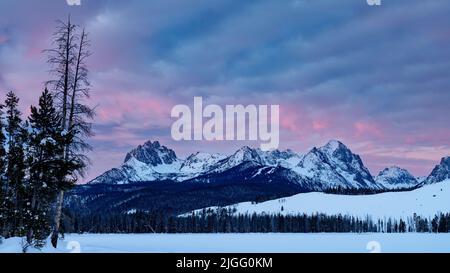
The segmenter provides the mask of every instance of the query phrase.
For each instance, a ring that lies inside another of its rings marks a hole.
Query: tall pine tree
[[[8,236],[20,236],[24,235],[23,222],[25,215],[24,198],[25,186],[24,179],[25,175],[24,148],[24,129],[22,126],[21,113],[18,109],[19,98],[11,91],[7,95],[5,103],[6,111],[6,116],[7,126],[6,124],[7,142],[8,150],[6,155],[7,161],[7,169],[6,173],[7,177],[5,187],[6,197],[5,206],[8,213],[4,233]]]
[[[28,186],[26,191],[28,202],[27,218],[24,224],[27,231],[27,243],[30,245],[39,245],[44,239],[50,230],[50,227],[48,222],[51,203],[56,196],[57,188],[56,174],[61,166],[61,156],[60,158],[62,144],[58,142],[62,132],[59,120],[53,105],[53,100],[46,89],[39,100],[39,108],[31,106],[31,114],[29,118],[30,129],[29,140],[29,153],[27,159],[27,164],[29,168],[29,177]]]
[[[32,106],[29,121],[30,126],[29,143],[29,152],[27,162],[29,169],[29,178],[27,192],[27,197],[29,204],[27,219],[25,226],[27,233],[27,241],[29,245],[41,245],[50,232],[51,222],[50,211],[51,213],[51,206],[60,188],[60,179],[64,176],[69,175],[78,168],[78,164],[74,162],[67,163],[61,156],[64,151],[65,146],[72,141],[73,136],[62,129],[61,121],[53,104],[53,99],[47,88],[41,95],[38,108]]]

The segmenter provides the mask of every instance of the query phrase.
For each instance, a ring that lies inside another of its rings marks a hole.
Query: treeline
[[[380,189],[358,188],[346,188],[339,186],[327,189],[326,189],[322,192],[330,194],[349,195],[370,195],[383,193],[388,192],[398,192],[411,191],[420,188],[420,184],[415,186],[404,188],[400,188],[387,190],[385,189]]]
[[[69,21],[59,23],[53,38],[54,49],[46,50],[54,79],[46,83],[45,91],[41,93],[38,106],[31,106],[29,116],[25,119],[19,109],[19,99],[13,91],[6,93],[6,100],[0,104],[0,237],[26,237],[25,249],[30,246],[41,246],[47,237],[52,233],[52,243],[56,247],[59,233],[64,193],[74,185],[87,166],[87,159],[83,154],[90,148],[83,140],[91,134],[91,125],[87,120],[93,117],[93,110],[82,102],[89,94],[89,84],[84,60],[90,54],[87,50],[88,44],[85,32],[77,33],[77,27]]]
[[[431,219],[423,218],[415,215],[406,219],[385,219],[373,220],[369,217],[361,218],[345,215],[336,215],[332,216],[323,214],[308,215],[304,214],[293,215],[271,214],[237,214],[231,210],[221,209],[219,210],[205,210],[201,212],[182,216],[168,216],[163,211],[147,212],[135,212],[128,214],[107,214],[109,213],[90,215],[69,215],[64,222],[64,231],[70,233],[318,233],[322,232],[363,233],[372,232],[393,233],[416,232],[450,232],[450,214],[440,214]]]

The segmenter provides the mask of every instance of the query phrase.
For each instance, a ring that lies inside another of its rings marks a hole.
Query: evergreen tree
[[[406,232],[406,224],[401,218],[399,224],[398,228],[398,232],[402,233]]]
[[[79,166],[74,162],[67,162],[60,156],[64,151],[65,145],[70,142],[73,136],[64,132],[61,126],[60,119],[53,104],[53,99],[47,88],[42,94],[39,100],[39,108],[31,106],[31,114],[29,118],[30,127],[29,146],[29,153],[27,161],[29,168],[29,181],[27,191],[29,203],[29,211],[25,225],[27,232],[27,243],[40,246],[50,231],[51,224],[49,215],[51,206],[60,188],[60,180],[62,176],[70,175]]]
[[[441,213],[439,217],[438,230],[438,232],[448,232],[447,221],[446,217],[445,215]]]
[[[5,188],[6,197],[5,203],[5,207],[7,211],[7,218],[4,231],[7,237],[12,236],[19,236],[23,235],[23,222],[25,215],[25,202],[24,198],[25,186],[24,180],[25,174],[24,149],[25,135],[25,131],[22,125],[21,114],[18,108],[19,99],[13,92],[9,92],[5,101],[7,126],[6,127],[8,152],[6,156],[7,160],[7,176]]]

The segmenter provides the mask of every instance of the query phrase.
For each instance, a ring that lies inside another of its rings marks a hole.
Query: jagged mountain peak
[[[320,158],[321,161],[334,161],[339,160],[345,162],[350,162],[355,159],[360,166],[362,163],[359,156],[353,153],[346,145],[339,141],[335,140],[331,140],[323,146],[318,148],[316,147],[312,148],[306,155],[313,155]]]
[[[419,183],[417,179],[410,173],[405,169],[401,168],[397,166],[392,166],[383,169],[379,173],[377,177],[375,178],[376,182],[380,184],[389,189],[408,188],[414,187]]]
[[[234,153],[232,156],[235,160],[243,162],[244,161],[250,161],[261,162],[261,151],[257,150],[259,149],[254,149],[248,146],[244,146]]]
[[[216,154],[213,154],[199,151],[197,152],[196,152],[190,155],[186,158],[186,160],[199,159],[208,158],[214,155]]]
[[[246,153],[250,153],[255,152],[259,150],[258,148],[253,148],[249,146],[244,146],[242,147],[235,152],[236,153],[241,152]]]
[[[425,181],[426,184],[431,184],[441,182],[445,180],[450,178],[450,156],[448,156],[442,158],[439,164],[435,166],[435,167]]]
[[[328,158],[336,158],[343,161],[348,162],[349,162],[355,159],[355,160],[360,161],[360,157],[357,155],[352,153],[352,152],[346,145],[339,141],[335,140],[332,140],[322,147],[321,146],[318,150],[325,154]],[[363,163],[361,162],[356,162],[361,165]]]
[[[348,147],[341,142],[336,140],[331,140],[325,145],[319,148],[315,147],[304,156],[297,166],[296,171],[306,175],[322,183],[331,187],[341,186],[347,188],[361,188],[365,187],[374,188],[379,188],[380,186],[376,184],[372,176],[369,171],[364,165],[360,157],[352,152]]]
[[[162,145],[157,141],[148,141],[143,144],[138,146],[128,153],[125,158],[124,163],[120,166],[107,171],[90,182],[93,184],[123,184],[139,182],[156,181],[176,179],[181,163],[174,151]]]
[[[155,166],[163,164],[172,164],[178,160],[176,155],[174,151],[166,147],[161,145],[158,141],[152,142],[153,141],[148,141],[141,145],[140,145],[127,154],[124,161],[125,163],[133,158],[139,161],[149,165]]]
[[[349,148],[342,142],[338,140],[330,140],[329,142],[320,148],[323,151],[336,152],[334,151],[342,149],[346,150],[349,150]]]
[[[226,158],[226,156],[218,153],[217,153],[196,152],[187,157],[185,161],[183,162],[181,166],[180,171],[186,173],[199,173],[203,172],[207,170],[213,165],[222,160]]]
[[[390,175],[388,176],[396,175],[400,173],[410,174],[406,169],[396,166],[390,166],[385,168],[379,172],[378,176],[383,175]]]
[[[394,175],[400,172],[401,173],[409,172],[405,169],[401,168],[397,166],[391,166],[383,169],[378,173],[378,176],[383,175]]]
[[[197,152],[190,155],[184,160],[178,159],[174,151],[162,145],[157,141],[148,141],[138,146],[127,154],[124,165],[106,172],[91,182],[115,184],[151,181],[190,181],[196,178],[208,178],[201,180],[211,184],[218,178],[221,182],[231,178],[230,182],[248,179],[253,176],[263,182],[266,174],[271,177],[268,181],[272,181],[273,175],[273,170],[282,170],[277,174],[287,176],[280,180],[295,182],[299,180],[309,181],[312,190],[322,190],[338,187],[352,189],[362,188],[373,189],[391,189],[400,187],[409,187],[438,182],[450,178],[450,157],[444,157],[428,178],[422,183],[405,170],[395,166],[384,169],[374,178],[363,163],[359,155],[353,153],[345,144],[337,140],[332,140],[319,148],[315,147],[305,154],[298,154],[290,150],[279,150],[265,151],[247,146],[242,147],[229,156],[213,153]]]
[[[289,149],[285,150],[273,150],[269,152],[268,153],[273,156],[276,157],[285,159],[293,156],[297,156],[299,155]]]
[[[446,156],[448,157],[443,157],[440,162],[441,167],[442,166],[446,166],[446,167],[450,168],[450,156]]]

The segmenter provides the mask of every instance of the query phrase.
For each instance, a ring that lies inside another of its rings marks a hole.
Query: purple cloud
[[[198,150],[228,152],[248,143],[173,142],[170,137],[170,110],[175,103],[192,104],[194,96],[203,96],[206,103],[281,104],[281,148],[290,148],[301,152],[334,138],[341,139],[363,157],[373,173],[390,164],[408,168],[416,175],[427,175],[441,157],[450,154],[450,134],[448,108],[450,97],[448,72],[450,68],[450,22],[448,18],[449,2],[444,0],[424,1],[419,0],[387,2],[376,8],[368,6],[363,0],[339,1],[227,1],[120,1],[83,1],[82,6],[70,7],[62,0],[45,0],[31,6],[29,1],[5,0],[0,3],[0,91],[15,90],[21,98],[24,112],[36,102],[44,81],[48,79],[47,68],[41,50],[48,47],[55,19],[63,19],[70,13],[77,23],[86,27],[90,34],[94,54],[90,60],[93,89],[92,105],[99,104],[95,129],[96,135],[91,141],[96,150],[91,154],[93,163],[90,178],[118,164],[129,149],[148,139],[158,139],[184,156]]]

